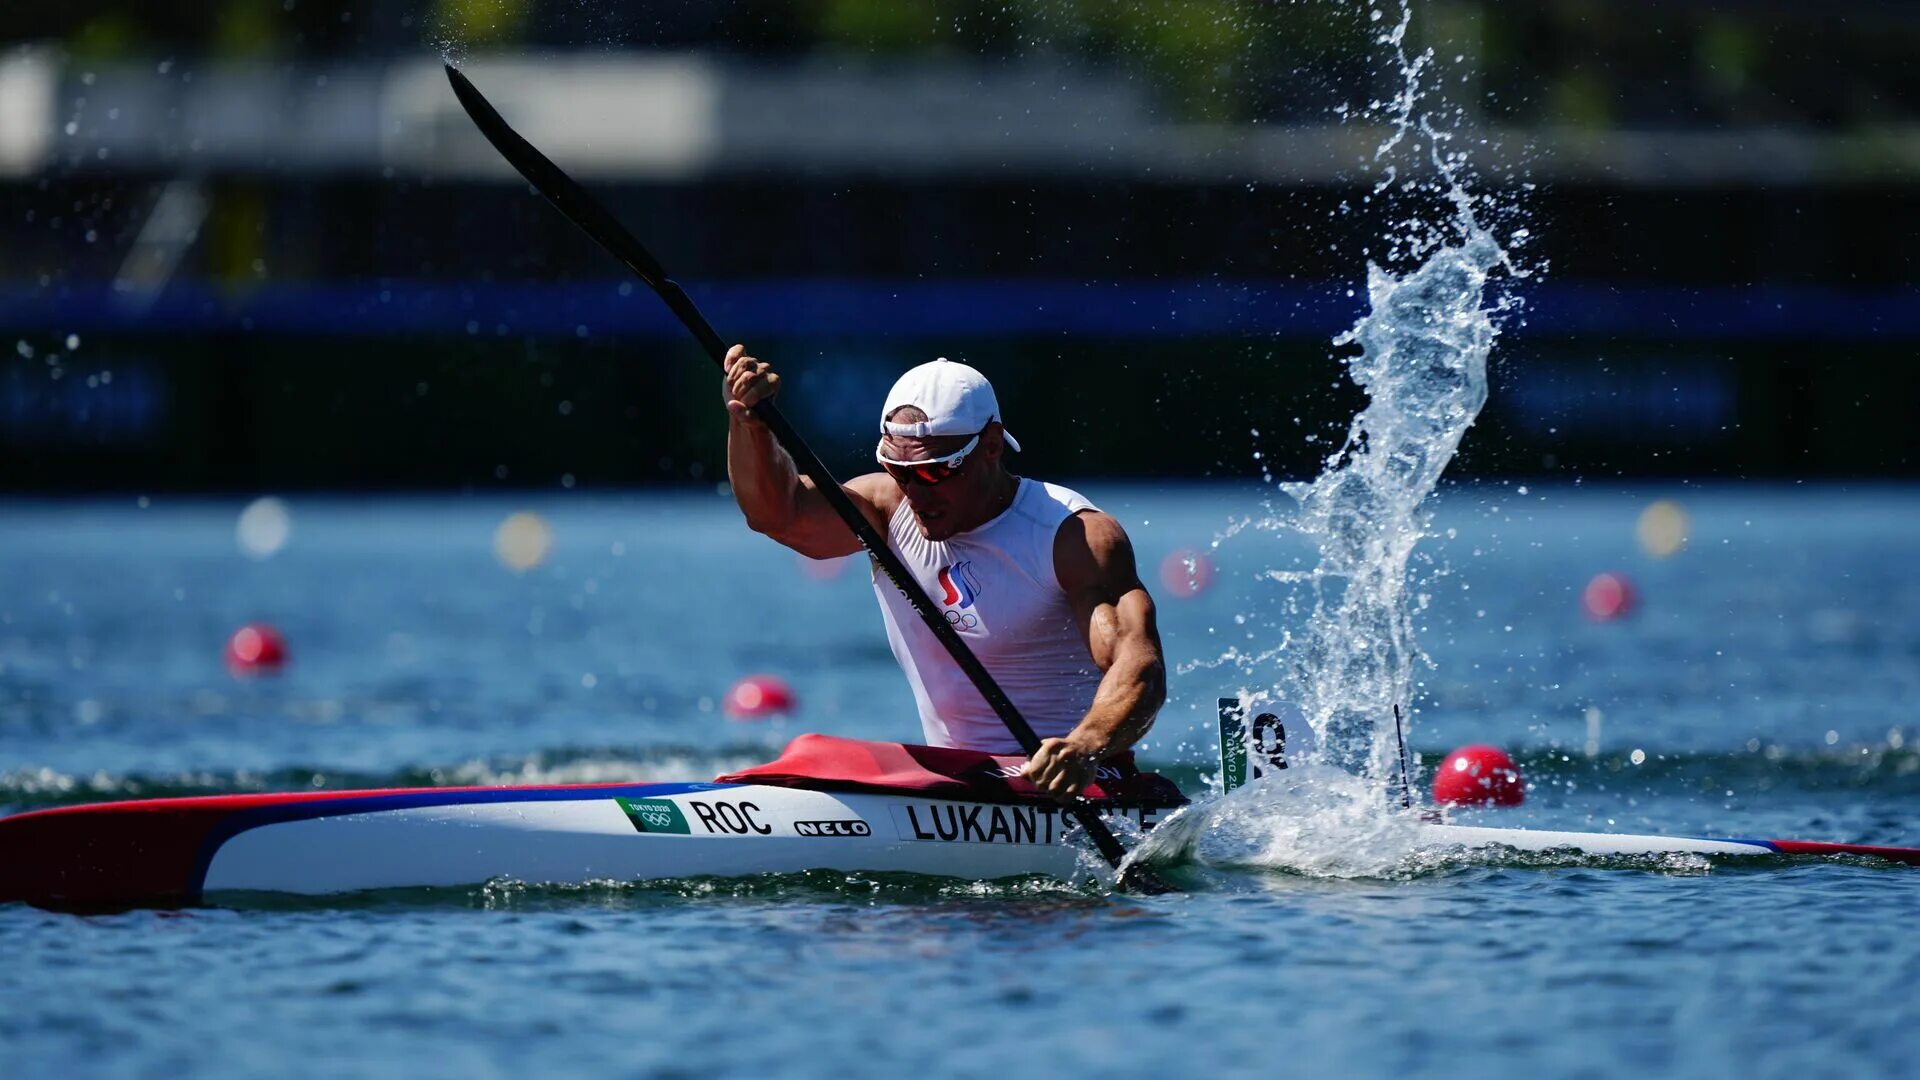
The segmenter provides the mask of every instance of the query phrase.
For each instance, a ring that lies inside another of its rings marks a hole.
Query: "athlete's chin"
[[[954,530],[944,514],[937,514],[930,516],[916,514],[915,518],[923,538],[933,541],[943,541],[954,535]]]

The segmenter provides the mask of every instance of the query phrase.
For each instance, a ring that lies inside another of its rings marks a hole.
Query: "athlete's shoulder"
[[[1069,514],[1092,510],[1097,511],[1095,504],[1083,494],[1065,486],[1043,481],[1033,481],[1046,498],[1066,508]]]
[[[1056,577],[1063,588],[1069,591],[1097,587],[1105,591],[1115,586],[1135,587],[1139,583],[1130,539],[1119,521],[1105,512],[1090,508],[1070,514],[1056,533],[1053,552]]]
[[[884,472],[873,472],[854,477],[844,483],[843,487],[858,500],[873,508],[877,513],[881,524],[890,519],[904,499],[899,484]]]
[[[1098,509],[1089,507],[1075,512],[1062,524],[1059,535],[1069,549],[1083,549],[1099,558],[1122,547],[1130,547],[1130,539],[1121,523],[1111,515]]]

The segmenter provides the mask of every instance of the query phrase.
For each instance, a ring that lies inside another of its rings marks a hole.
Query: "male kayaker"
[[[900,557],[1043,741],[1026,768],[1026,778],[1057,798],[1076,795],[1092,781],[1099,761],[1132,747],[1148,730],[1165,697],[1165,671],[1152,600],[1139,579],[1130,542],[1119,522],[1070,489],[1017,476],[1008,470],[1005,455],[1020,445],[1003,427],[993,388],[976,369],[942,359],[912,368],[895,383],[882,409],[876,471],[842,484],[848,497]],[[728,468],[732,491],[751,528],[804,555],[824,560],[861,551],[855,536],[750,410],[777,392],[780,376],[737,344],[727,353],[724,392],[729,421]],[[1021,750],[986,701],[890,582],[876,573],[875,586],[892,649],[913,688],[928,744],[1007,754]]]

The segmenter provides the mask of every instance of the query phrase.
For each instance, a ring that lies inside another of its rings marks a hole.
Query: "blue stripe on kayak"
[[[212,860],[224,843],[246,831],[268,825],[331,817],[428,807],[527,802],[587,801],[604,799],[656,797],[733,788],[743,785],[708,782],[680,782],[610,786],[509,787],[494,789],[381,793],[349,798],[317,798],[312,802],[290,802],[237,812],[210,831],[197,856],[190,880],[195,901],[199,901]]]

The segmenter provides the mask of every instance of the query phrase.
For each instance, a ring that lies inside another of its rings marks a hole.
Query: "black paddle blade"
[[[462,72],[448,64],[444,67],[457,99],[484,136],[509,163],[567,217],[604,246],[640,278],[657,290],[668,284],[664,269],[646,248],[598,204],[573,179],[513,130]]]
[[[1167,881],[1148,867],[1138,864],[1130,864],[1120,871],[1116,880],[1116,887],[1119,891],[1141,896],[1155,896],[1182,893],[1182,889]]]

